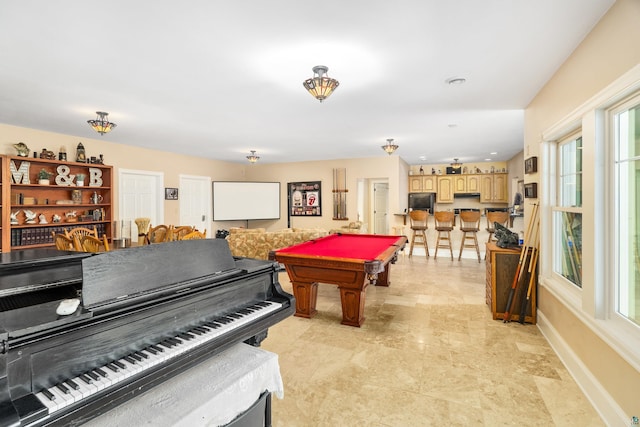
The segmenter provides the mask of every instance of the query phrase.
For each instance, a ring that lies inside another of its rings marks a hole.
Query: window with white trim
[[[582,137],[574,135],[563,140],[558,144],[556,154],[557,163],[556,167],[557,175],[556,199],[553,208],[553,227],[554,231],[553,254],[553,270],[578,287],[582,287]]]
[[[615,241],[617,270],[616,285],[616,312],[640,326],[640,182],[640,94],[623,103],[612,111],[613,136],[615,144],[614,174],[615,214]]]

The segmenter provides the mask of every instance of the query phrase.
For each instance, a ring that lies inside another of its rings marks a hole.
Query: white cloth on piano
[[[251,406],[264,391],[268,390],[279,398],[284,398],[284,392],[277,354],[241,343],[240,343],[164,382],[85,424],[89,427],[136,426],[173,426],[177,427],[216,426],[227,424]]]

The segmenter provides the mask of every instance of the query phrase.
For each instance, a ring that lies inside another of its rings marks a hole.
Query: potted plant
[[[80,173],[76,175],[76,185],[79,186],[84,186],[85,184],[86,175],[81,173]]]
[[[49,185],[50,183],[50,179],[53,174],[49,172],[44,169],[40,169],[42,170],[38,172],[38,184],[43,185]]]

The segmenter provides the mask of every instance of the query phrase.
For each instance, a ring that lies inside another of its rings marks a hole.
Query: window
[[[582,138],[573,136],[558,143],[556,156],[557,162],[557,199],[553,208],[554,234],[554,271],[568,280],[578,287],[582,287]]]
[[[640,198],[638,192],[640,188],[640,99],[637,97],[624,104],[613,112],[613,125],[615,145],[615,163],[614,170],[615,200],[616,208],[615,213],[616,221],[615,245],[617,253],[616,302],[616,312],[640,326],[640,215]]]

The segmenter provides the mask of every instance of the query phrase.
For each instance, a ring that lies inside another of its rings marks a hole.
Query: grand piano
[[[80,425],[198,363],[239,342],[245,342],[258,346],[266,336],[269,327],[291,315],[295,309],[294,297],[283,291],[278,281],[277,266],[274,262],[232,257],[226,241],[220,239],[204,239],[157,244],[93,255],[44,249],[3,254],[0,263],[0,426]],[[56,314],[61,301],[75,298],[82,302],[70,316]]]

